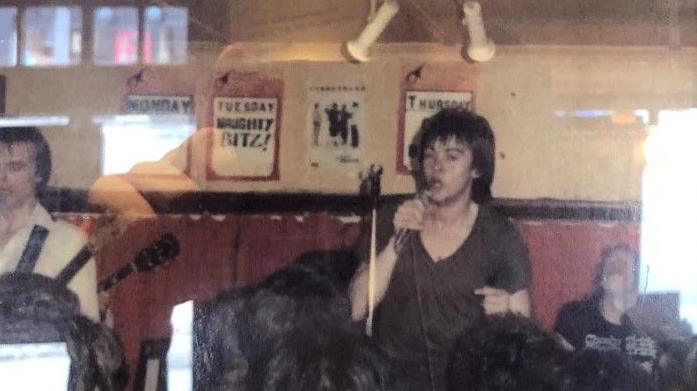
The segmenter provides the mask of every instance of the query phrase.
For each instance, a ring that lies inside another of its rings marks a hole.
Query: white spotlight
[[[467,26],[470,38],[470,43],[467,49],[467,53],[470,58],[476,61],[481,62],[488,61],[494,56],[496,47],[493,41],[487,37],[484,29],[481,12],[481,7],[479,3],[474,1],[468,1],[463,4],[464,22]]]
[[[393,0],[386,0],[378,10],[375,16],[366,26],[357,38],[347,43],[347,49],[350,56],[354,59],[360,62],[364,62],[369,61],[369,48],[374,44],[389,22],[395,16],[399,9],[399,4]]]

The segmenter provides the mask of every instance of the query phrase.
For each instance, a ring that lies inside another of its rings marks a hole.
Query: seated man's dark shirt
[[[596,297],[591,297],[580,301],[573,301],[564,305],[558,314],[555,326],[555,330],[577,350],[582,349],[591,349],[603,351],[620,351],[625,353],[647,371],[652,372],[654,363],[657,356],[657,344],[651,337],[639,334],[628,316],[624,315],[619,325],[608,322],[602,315],[600,308],[600,299]]]

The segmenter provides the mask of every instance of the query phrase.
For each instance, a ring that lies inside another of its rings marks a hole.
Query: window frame
[[[17,11],[16,19],[17,41],[14,66],[0,66],[0,69],[16,68],[33,69],[43,69],[87,66],[100,67],[122,67],[137,66],[160,67],[179,66],[183,64],[144,63],[144,54],[145,12],[146,7],[160,5],[150,0],[0,0],[0,7],[15,7]],[[27,8],[39,6],[79,6],[82,11],[82,36],[80,60],[77,64],[61,65],[49,65],[29,66],[22,64],[22,52],[26,38],[24,34],[24,15]],[[138,16],[138,57],[136,62],[132,64],[97,64],[94,60],[94,12],[99,7],[136,7]],[[187,56],[189,51],[192,34],[192,30],[190,21],[196,5],[195,0],[177,0],[176,4],[171,4],[172,7],[187,7]]]

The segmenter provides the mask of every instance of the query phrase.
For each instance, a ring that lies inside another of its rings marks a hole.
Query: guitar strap
[[[92,256],[92,253],[86,244],[61,271],[54,278],[57,282],[63,285],[67,285],[82,268],[89,260]]]
[[[27,273],[33,272],[39,256],[49,233],[47,229],[40,225],[34,225],[26,245],[15,270],[16,272]]]
[[[48,229],[40,225],[34,225],[24,250],[21,256],[15,271],[22,273],[29,273],[33,272],[49,233]],[[60,285],[67,285],[72,279],[89,260],[93,255],[86,244],[73,258],[54,278]]]

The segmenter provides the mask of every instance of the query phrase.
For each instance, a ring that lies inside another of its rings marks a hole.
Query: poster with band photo
[[[448,91],[426,90],[405,90],[400,111],[400,121],[397,157],[397,172],[408,175],[414,169],[413,164],[418,155],[418,141],[416,137],[423,121],[443,108],[461,108],[472,111],[473,91]]]
[[[363,160],[364,151],[362,138],[365,131],[365,116],[364,112],[366,87],[362,82],[327,82],[313,81],[308,83],[308,104],[306,114],[306,141],[309,148],[309,162],[311,166],[317,167],[329,164],[339,165],[356,164]]]

